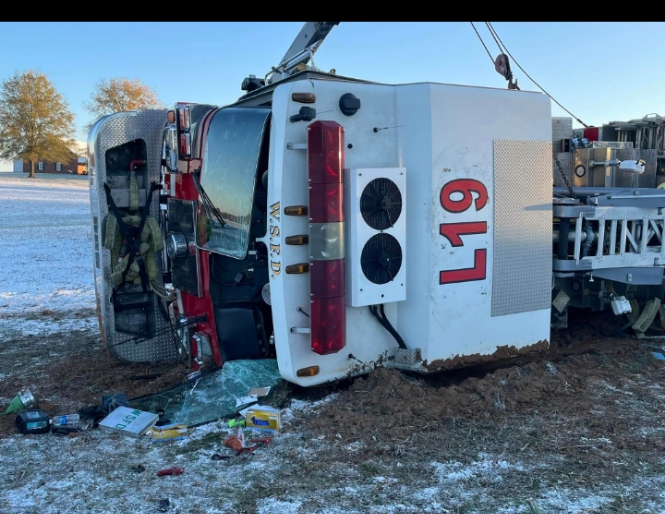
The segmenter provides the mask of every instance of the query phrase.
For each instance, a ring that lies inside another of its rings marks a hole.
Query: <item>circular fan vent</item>
[[[381,231],[394,226],[402,211],[402,195],[395,183],[387,178],[379,178],[371,181],[364,189],[360,199],[360,210],[364,220],[371,228]]]
[[[369,280],[375,284],[382,285],[394,280],[402,265],[402,251],[397,239],[389,234],[383,233],[375,235],[367,241],[361,254],[361,267],[364,274]]]

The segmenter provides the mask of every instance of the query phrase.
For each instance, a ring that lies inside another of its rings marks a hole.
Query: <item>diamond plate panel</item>
[[[91,195],[93,215],[97,216],[104,228],[109,211],[103,191],[99,194],[98,189],[107,179],[106,173],[105,154],[109,149],[140,138],[145,141],[147,148],[148,177],[150,182],[161,182],[161,161],[163,128],[166,122],[167,110],[147,110],[134,113],[118,113],[101,120],[93,129],[89,143],[92,167],[91,178]],[[98,308],[105,313],[101,328],[105,333],[107,345],[111,354],[121,361],[131,363],[143,363],[179,360],[179,354],[169,329],[169,325],[163,318],[153,294],[152,314],[155,320],[156,337],[139,343],[130,342],[118,344],[133,337],[115,332],[115,319],[110,297],[112,290],[110,279],[111,265],[110,251],[106,250],[101,244],[96,244],[95,253],[101,254],[102,269],[95,269],[97,290]],[[155,191],[152,198],[149,214],[156,219],[160,219],[159,194]],[[157,257],[159,271],[157,280],[162,284],[163,259],[161,253]],[[136,286],[139,292],[141,286]]]
[[[547,309],[551,309],[552,253],[552,190],[548,179],[551,167],[552,146],[551,142],[525,141],[494,141],[494,246],[491,317]]]
[[[573,122],[572,118],[562,117],[554,117],[552,120],[552,141],[555,150],[561,148],[561,143],[563,139],[572,139],[573,135]],[[571,184],[573,183],[572,175],[573,173],[573,156],[572,152],[557,152],[557,156],[562,166],[564,173]],[[559,187],[565,187],[566,185],[553,160],[552,161],[554,186]]]

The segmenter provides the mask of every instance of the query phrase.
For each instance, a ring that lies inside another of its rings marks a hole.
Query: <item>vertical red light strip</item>
[[[311,326],[311,349],[320,356],[335,353],[346,347],[345,260],[342,253],[343,245],[343,181],[344,159],[344,130],[342,126],[333,121],[317,121],[308,126],[308,166],[309,184],[310,246],[316,252],[313,241],[321,240],[321,234],[337,233],[339,247],[331,251],[343,257],[338,259],[323,259],[321,255],[312,255],[310,262]]]

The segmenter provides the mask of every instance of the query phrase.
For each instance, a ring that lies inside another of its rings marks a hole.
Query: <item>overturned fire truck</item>
[[[196,372],[238,359],[276,359],[283,378],[303,386],[317,385],[384,366],[423,372],[454,368],[547,349],[552,326],[565,327],[568,306],[633,315],[638,329],[652,323],[663,295],[665,191],[657,188],[659,153],[628,142],[574,134],[570,118],[552,118],[550,98],[540,93],[433,83],[386,85],[321,72],[307,64],[335,22],[308,22],[279,66],[264,80],[251,76],[242,83],[245,95],[229,107],[180,102],[171,109],[115,113],[99,120],[90,131],[88,147],[95,278],[99,321],[103,339],[114,357],[130,363],[187,360]],[[649,301],[638,320],[637,301]]]

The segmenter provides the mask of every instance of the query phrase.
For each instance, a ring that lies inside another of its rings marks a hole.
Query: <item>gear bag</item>
[[[112,214],[108,216],[106,227],[106,235],[103,246],[111,251],[111,261],[114,265],[111,277],[114,289],[120,287],[123,282],[141,284],[140,269],[136,257],[130,265],[129,262],[131,255],[123,241],[123,236],[116,216]],[[156,254],[164,249],[161,231],[157,222],[154,218],[147,216],[140,237],[139,254],[145,264],[148,282],[157,281],[158,273]],[[137,215],[126,215],[122,217],[122,222],[136,232],[141,223],[141,217]]]
[[[169,300],[171,295],[157,283],[158,273],[157,254],[165,248],[160,227],[156,219],[147,215],[152,193],[161,187],[157,184],[152,184],[142,214],[121,214],[110,194],[110,188],[104,183],[107,200],[110,210],[106,223],[106,231],[103,243],[104,247],[111,252],[112,271],[111,278],[113,285],[113,300],[118,290],[126,283],[141,284],[144,292],[150,289],[163,299]]]

